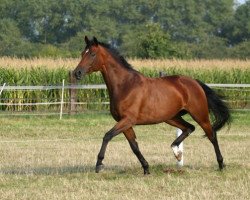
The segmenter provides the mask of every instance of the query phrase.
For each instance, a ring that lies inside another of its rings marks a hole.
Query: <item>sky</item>
[[[247,1],[245,0],[237,0],[237,2],[239,2],[241,4],[245,3]]]

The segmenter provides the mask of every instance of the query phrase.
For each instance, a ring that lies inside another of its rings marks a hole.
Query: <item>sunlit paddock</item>
[[[218,133],[218,138],[227,167],[223,172],[218,171],[218,167],[213,148],[209,141],[203,137],[204,133],[198,127],[184,142],[184,166],[180,170],[176,166],[176,160],[169,145],[174,141],[176,129],[164,124],[136,127],[137,139],[142,152],[150,165],[151,175],[144,176],[140,164],[122,134],[111,141],[108,147],[106,156],[104,160],[105,170],[99,174],[95,174],[95,167],[96,157],[99,150],[104,133],[114,125],[114,122],[108,114],[87,114],[79,116],[65,117],[60,121],[54,117],[32,117],[0,118],[1,127],[0,132],[0,193],[1,199],[121,199],[250,199],[250,155],[248,147],[250,146],[250,128],[249,124],[250,116],[248,112],[233,114],[234,121],[229,130],[224,129]]]

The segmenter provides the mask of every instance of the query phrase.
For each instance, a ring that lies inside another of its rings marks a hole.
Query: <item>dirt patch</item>
[[[183,174],[186,172],[182,169],[178,169],[168,168],[169,169],[164,169],[163,172],[167,174]]]

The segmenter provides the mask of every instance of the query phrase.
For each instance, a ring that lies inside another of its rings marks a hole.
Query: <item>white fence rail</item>
[[[60,89],[64,88],[65,89],[107,89],[106,85],[104,84],[92,84],[90,85],[67,85],[63,86],[61,85],[53,86],[47,85],[49,86],[6,86],[5,84],[4,90],[47,90]],[[250,88],[250,84],[206,84],[211,87],[228,88]]]
[[[69,85],[61,86],[63,85],[51,86],[6,86],[5,85],[4,90],[52,90],[57,89],[59,90],[64,88],[65,89],[105,89],[107,88],[105,84],[95,84],[91,85]]]
[[[24,91],[25,90],[41,90],[39,91],[48,90],[62,90],[61,100],[57,102],[43,102],[23,103],[4,103],[0,102],[0,105],[11,106],[22,106],[43,105],[61,105],[60,110],[60,116],[62,116],[62,109],[63,105],[68,103],[70,102],[65,102],[63,99],[63,91],[66,89],[86,90],[87,89],[107,89],[106,85],[105,84],[87,85],[64,85],[64,81],[62,85],[57,85],[37,86],[10,86],[5,84],[7,83],[4,83],[0,90],[0,97],[2,92],[7,91],[11,91],[20,90]],[[206,84],[209,86],[213,88],[224,88],[227,90],[233,89],[235,90],[239,90],[250,91],[250,84]],[[86,104],[86,102],[76,102],[72,104],[77,104],[81,105],[82,104]],[[110,102],[96,102],[96,104],[99,103],[107,104]]]
[[[64,85],[64,81],[63,81],[62,85],[50,86],[9,86],[4,83],[0,90],[0,97],[2,92],[6,91],[23,90],[41,90],[39,91],[48,90],[62,90],[61,100],[57,102],[43,102],[23,103],[4,103],[0,102],[0,105],[11,106],[23,106],[44,105],[60,105],[60,113],[57,113],[61,116],[59,117],[62,118],[63,110],[63,106],[64,104],[68,104],[70,102],[65,102],[63,98],[63,94],[65,89],[85,89],[83,90],[90,89],[107,89],[106,85],[105,84],[85,85]],[[232,89],[237,89],[246,91],[250,91],[250,84],[206,84],[209,86],[213,88],[224,88],[229,90]],[[92,102],[92,104],[109,104],[109,102]],[[82,104],[88,104],[85,102],[76,102],[72,104],[84,105]],[[48,113],[48,115],[50,114],[52,113]]]

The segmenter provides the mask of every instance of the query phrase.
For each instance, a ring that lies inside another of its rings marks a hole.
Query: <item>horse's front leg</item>
[[[147,161],[145,159],[141,153],[139,149],[138,143],[136,141],[136,136],[134,131],[133,128],[130,128],[126,130],[125,129],[124,134],[128,141],[132,150],[137,157],[141,164],[144,170],[144,173],[145,175],[150,174],[149,170],[149,166]]]
[[[102,162],[104,158],[106,149],[108,144],[111,139],[117,135],[125,130],[130,129],[128,128],[132,127],[132,124],[130,120],[126,118],[120,120],[111,130],[107,132],[103,138],[103,140],[101,148],[97,158],[96,169],[96,173],[97,173],[103,168],[103,164]]]

